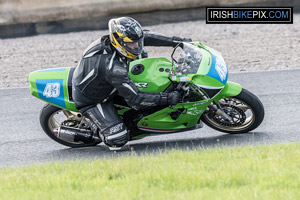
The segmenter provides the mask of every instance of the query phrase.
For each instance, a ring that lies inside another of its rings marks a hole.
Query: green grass
[[[174,150],[166,152],[162,152],[157,155],[132,156],[115,159],[110,159],[87,161],[75,161],[60,163],[54,163],[9,169],[0,169],[0,199],[81,199],[118,199],[122,200],[131,199],[216,199],[224,200],[239,199],[261,199],[265,200],[284,199],[300,199],[300,144],[295,143],[286,145],[242,147],[207,149],[200,149],[196,151],[184,151]]]

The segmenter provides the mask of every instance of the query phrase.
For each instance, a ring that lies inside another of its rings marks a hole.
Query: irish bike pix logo
[[[237,8],[231,7],[206,7],[206,24],[219,24],[224,23],[228,24],[239,23],[252,23],[259,24],[257,23],[272,24],[293,24],[293,7],[257,7],[253,8],[241,7]]]

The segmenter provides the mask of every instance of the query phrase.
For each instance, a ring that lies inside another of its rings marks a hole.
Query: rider
[[[129,17],[122,17],[109,20],[108,24],[109,28],[109,35],[106,35],[93,42],[85,51],[79,64],[75,69],[72,81],[73,89],[73,99],[78,110],[86,117],[91,120],[94,127],[99,131],[99,135],[106,145],[115,148],[120,147],[126,144],[129,138],[129,134],[122,120],[117,113],[113,103],[111,97],[118,92],[126,101],[129,106],[135,110],[161,105],[174,105],[178,103],[180,95],[175,91],[168,93],[149,93],[139,91],[133,82],[129,79],[128,70],[129,62],[142,56],[147,58],[147,54],[142,46],[175,46],[181,41],[191,40],[178,37],[171,37],[147,31],[143,31],[141,25],[135,20]]]

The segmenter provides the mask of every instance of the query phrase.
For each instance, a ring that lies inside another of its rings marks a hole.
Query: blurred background
[[[108,34],[107,25],[110,18],[124,15],[133,17],[140,22],[144,29],[170,36],[189,37],[221,52],[231,72],[241,72],[290,69],[298,69],[300,61],[300,15],[299,11],[300,0],[193,0],[70,0],[0,0],[0,88],[17,88],[21,87],[28,88],[28,76],[30,72],[42,69],[62,67],[76,67],[84,50],[91,43],[104,35]],[[293,24],[206,24],[205,15],[205,9],[208,6],[294,6]],[[149,57],[165,57],[169,59],[173,48],[167,47],[146,47]]]
[[[143,25],[151,25],[163,23],[186,21],[194,20],[205,19],[205,6],[294,6],[294,11],[299,10],[300,4],[300,0],[150,0],[83,0],[0,0],[0,38],[4,38],[22,36],[27,36],[48,33],[62,33],[67,32],[104,29],[107,28],[107,21],[112,17],[125,15],[133,17],[139,21]]]

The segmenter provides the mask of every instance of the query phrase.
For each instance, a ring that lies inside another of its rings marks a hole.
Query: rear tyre
[[[53,130],[59,128],[62,124],[63,122],[64,126],[74,127],[78,124],[79,124],[81,120],[80,113],[77,113],[65,110],[62,109],[57,107],[50,104],[46,104],[43,108],[40,113],[40,123],[42,128],[47,135],[52,139],[60,144],[74,148],[79,147],[83,147],[94,146],[100,143],[99,141],[95,142],[88,143],[78,142],[72,142],[63,140],[57,137],[57,134]]]
[[[246,133],[253,130],[259,126],[262,122],[264,118],[264,109],[263,105],[256,95],[245,89],[242,89],[241,93],[237,96],[225,98],[220,100],[219,104],[222,110],[229,116],[233,119],[232,122],[224,119],[219,115],[213,114],[211,110],[207,111],[201,116],[201,120],[207,125],[212,128],[219,131],[229,133],[231,134]]]

